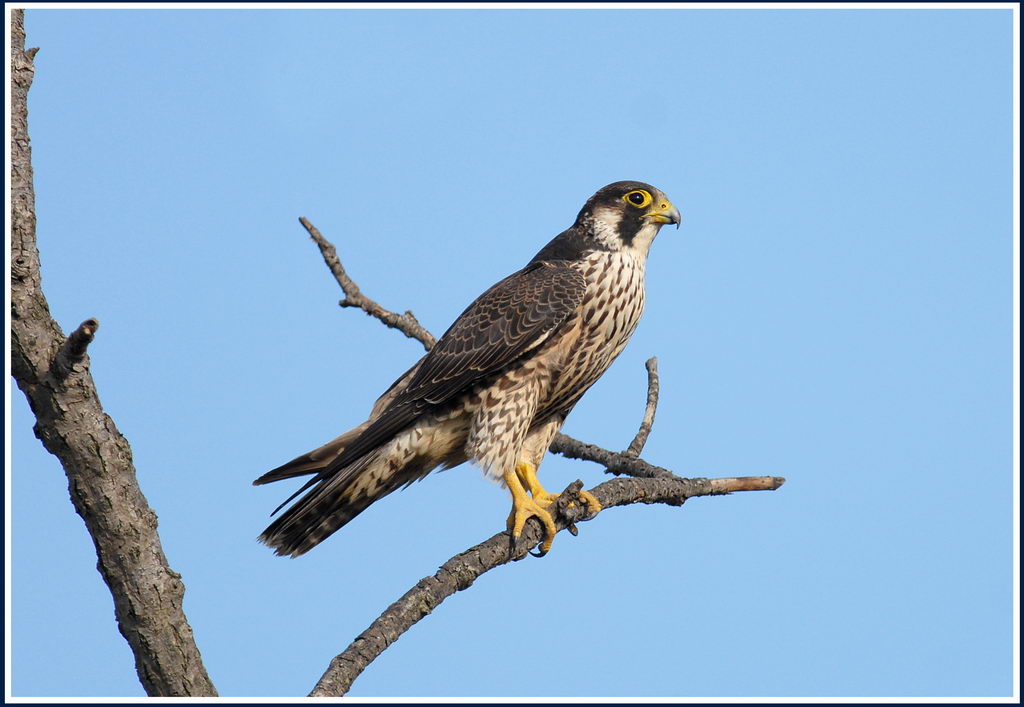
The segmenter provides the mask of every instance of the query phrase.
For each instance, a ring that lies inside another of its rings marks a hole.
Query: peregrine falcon
[[[549,510],[559,495],[546,492],[535,474],[550,443],[577,402],[622,351],[638,323],[645,304],[644,270],[649,248],[663,224],[680,224],[680,212],[661,191],[642,182],[620,181],[600,189],[582,207],[573,225],[546,244],[526,266],[494,285],[470,304],[428,353],[410,368],[377,400],[366,421],[324,445],[257,478],[254,486],[307,474],[313,477],[275,510],[274,514],[303,492],[307,492],[258,537],[279,555],[302,556],[376,501],[439,468],[446,469],[470,461],[511,492],[513,506],[506,525],[514,544],[529,517],[538,517],[546,531],[539,554],[548,552],[557,529]],[[601,509],[595,498],[584,491],[581,497],[593,514]]]

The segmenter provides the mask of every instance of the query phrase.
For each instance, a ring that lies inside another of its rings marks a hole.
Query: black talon
[[[575,523],[570,523],[566,528],[570,534],[574,536],[574,537],[578,536],[578,530]]]
[[[546,552],[536,552],[532,550],[531,550],[529,554],[535,557],[539,558],[543,557],[548,553]]]

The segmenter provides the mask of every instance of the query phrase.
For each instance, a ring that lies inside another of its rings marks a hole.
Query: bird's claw
[[[514,557],[517,543],[527,520],[531,517],[536,517],[544,527],[545,536],[537,551],[529,552],[536,557],[543,557],[549,552],[558,529],[552,516],[557,512],[559,495],[550,493],[543,489],[536,477],[535,466],[525,463],[520,463],[503,477],[513,497],[513,506],[506,523],[510,537],[509,546],[509,556]],[[587,505],[587,519],[593,518],[603,508],[593,494],[579,488],[582,484],[577,482],[571,488],[575,493],[575,499],[567,501],[567,507],[572,508],[577,500]],[[575,523],[569,523],[566,528],[573,536],[578,536],[578,529]]]
[[[518,541],[526,522],[531,517],[536,517],[544,527],[545,533],[544,539],[540,546],[541,556],[549,551],[552,545],[557,529],[550,512],[532,499],[525,497],[516,500],[508,519],[508,528],[511,539],[511,545],[513,549]]]

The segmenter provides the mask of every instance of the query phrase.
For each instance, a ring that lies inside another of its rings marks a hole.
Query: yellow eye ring
[[[634,190],[627,193],[622,197],[624,201],[638,208],[644,208],[648,206],[652,203],[653,199],[652,195],[645,190]]]

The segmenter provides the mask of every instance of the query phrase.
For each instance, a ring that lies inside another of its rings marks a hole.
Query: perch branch
[[[130,446],[101,406],[85,353],[99,323],[89,318],[67,338],[52,317],[41,286],[26,98],[34,76],[33,50],[24,51],[24,12],[18,8],[12,12],[11,161],[12,200],[11,207],[11,342],[12,374],[36,416],[35,432],[47,450],[58,457],[68,478],[70,495],[75,508],[84,521],[97,551],[99,570],[112,595],[119,629],[134,653],[137,673],[147,693],[152,696],[216,696],[216,691],[207,674],[182,607],[184,588],[180,575],[169,567],[157,533],[157,519],[138,486]]]
[[[482,574],[508,562],[521,559],[543,539],[544,529],[537,517],[530,517],[517,546],[510,551],[508,533],[502,532],[450,559],[433,576],[424,578],[385,611],[340,654],[335,656],[309,697],[343,696],[364,669],[407,630],[455,592],[468,588]],[[682,505],[689,497],[723,495],[739,491],[776,490],[786,481],[783,477],[682,478],[663,468],[652,465],[639,458],[653,425],[659,394],[657,358],[647,360],[648,382],[647,404],[639,430],[626,451],[617,453],[558,434],[549,450],[570,457],[604,464],[607,472],[635,477],[611,479],[590,490],[604,509],[636,503]],[[407,313],[416,328],[398,324],[394,313],[388,312],[364,295],[344,271],[333,245],[304,217],[301,222],[313,238],[346,295],[343,305],[359,307],[385,324],[419,340],[428,351],[437,341]],[[574,481],[560,496],[553,509],[557,532],[567,528],[575,536],[576,523],[590,519],[588,505],[580,499],[582,481]]]
[[[485,572],[525,556],[528,549],[543,540],[543,529],[537,518],[530,518],[515,553],[510,556],[507,533],[499,533],[447,561],[433,576],[424,578],[393,604],[333,660],[309,696],[320,697],[344,695],[361,672],[392,643],[455,592],[468,588]],[[785,480],[778,477],[758,477],[731,479],[684,479],[674,476],[642,479],[610,479],[590,491],[605,509],[636,503],[682,505],[688,498],[759,489],[777,489]],[[587,518],[586,504],[577,502],[570,504],[566,500],[577,499],[583,483],[576,481],[568,487],[559,500],[556,526],[561,530]]]

